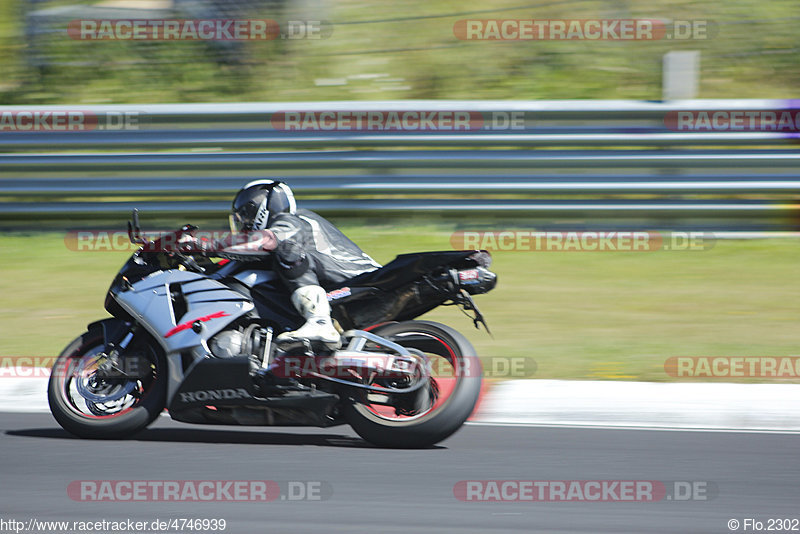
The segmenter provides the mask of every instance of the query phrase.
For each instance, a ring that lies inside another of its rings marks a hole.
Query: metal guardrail
[[[92,120],[91,132],[5,131],[0,121],[0,218],[7,221],[88,213],[126,216],[132,205],[159,212],[208,213],[226,210],[231,194],[246,180],[258,176],[286,178],[306,207],[332,213],[392,214],[413,211],[461,216],[465,213],[508,214],[541,225],[668,227],[747,230],[793,229],[800,226],[800,151],[796,151],[799,133],[760,131],[674,131],[669,118],[679,111],[800,111],[800,102],[789,100],[697,100],[666,103],[621,101],[415,101],[87,106],[0,107],[0,116],[22,112],[79,111]],[[473,120],[465,131],[404,130],[366,131],[286,130],[274,119],[292,111],[309,114],[391,112],[467,112]],[[134,129],[112,130],[124,116],[135,117]]]
[[[318,148],[354,147],[358,148],[411,147],[510,147],[535,148],[570,147],[651,147],[756,145],[783,146],[797,144],[797,138],[786,134],[766,132],[740,133],[674,133],[654,132],[647,128],[632,128],[619,132],[590,132],[588,128],[574,133],[561,133],[540,128],[508,133],[461,132],[457,134],[437,133],[420,134],[410,133],[353,134],[348,133],[311,134],[303,132],[274,132],[251,129],[185,129],[149,131],[62,133],[39,133],[27,132],[4,134],[0,146],[4,150],[72,150],[95,149],[117,150],[124,149],[164,149],[187,148],[196,149],[223,148],[227,149]]]
[[[506,194],[557,194],[567,196],[591,194],[641,194],[768,193],[800,191],[800,177],[789,173],[762,174],[755,173],[738,175],[733,178],[726,174],[709,174],[700,179],[673,174],[652,175],[638,174],[623,176],[610,174],[576,175],[494,175],[491,186],[495,192]],[[393,176],[393,181],[382,175],[304,177],[292,181],[293,190],[301,195],[324,194],[334,190],[343,195],[386,194],[407,194],[410,189],[422,194],[468,195],[487,185],[485,176],[404,174]],[[147,177],[135,180],[117,180],[114,186],[114,193],[131,195],[156,191],[169,194],[178,194],[186,192],[227,194],[241,186],[241,178],[192,176],[188,177],[175,176],[168,179]],[[41,197],[56,195],[82,195],[88,197],[107,194],[108,183],[115,178],[33,178],[0,180],[0,196],[27,195]]]

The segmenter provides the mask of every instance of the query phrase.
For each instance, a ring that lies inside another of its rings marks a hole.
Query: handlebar
[[[190,269],[204,274],[206,272],[205,268],[199,265],[193,256],[184,254],[181,252],[174,252],[175,257],[179,260],[181,264]]]
[[[139,222],[138,209],[133,209],[132,214],[132,220],[128,222],[128,235],[131,243],[141,245],[144,252],[161,252],[169,256],[177,259],[180,264],[187,268],[204,274],[207,270],[197,262],[194,257],[179,250],[178,243],[183,236],[187,234],[191,235],[194,231],[198,229],[198,226],[189,224],[183,226],[178,230],[169,234],[164,235],[153,241],[151,241],[144,237]]]

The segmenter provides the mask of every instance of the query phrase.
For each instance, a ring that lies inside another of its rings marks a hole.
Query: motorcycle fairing
[[[218,282],[196,273],[176,270],[168,270],[155,273],[133,284],[129,290],[117,293],[114,298],[130,315],[143,325],[162,346],[167,354],[178,353],[206,343],[211,337],[227,327],[232,322],[253,310],[254,304],[243,295]],[[171,293],[176,291],[181,294],[185,302],[186,312],[177,318]],[[196,322],[200,325],[197,333],[192,327],[176,332],[168,337],[164,337],[178,325],[187,322]]]
[[[317,390],[298,392],[278,397],[256,397],[253,382],[250,376],[250,361],[248,357],[236,357],[224,359],[210,358],[198,362],[188,373],[168,404],[170,415],[174,420],[192,423],[209,424],[304,426],[329,426],[343,422],[332,415],[334,407],[340,400],[338,395]]]
[[[468,258],[477,251],[469,250],[467,251],[447,251],[414,253],[398,255],[395,259],[381,268],[359,275],[344,282],[341,286],[360,287],[374,287],[386,291],[393,290],[417,280],[423,275],[437,269],[460,264],[476,264]]]

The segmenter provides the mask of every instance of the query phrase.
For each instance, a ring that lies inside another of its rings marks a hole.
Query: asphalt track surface
[[[423,450],[388,450],[369,447],[346,426],[327,429],[284,429],[185,425],[161,417],[151,428],[126,441],[87,441],[71,437],[47,414],[4,414],[0,414],[0,519],[83,520],[151,520],[175,518],[225,518],[228,533],[361,532],[448,532],[725,533],[729,519],[800,518],[800,482],[799,435],[777,434],[522,427],[469,425],[435,448]],[[67,484],[77,480],[253,480],[322,481],[333,491],[325,500],[232,503],[162,502],[75,502],[67,495]],[[454,497],[453,486],[460,480],[617,480],[702,481],[713,484],[719,494],[706,501],[614,502],[462,502]]]

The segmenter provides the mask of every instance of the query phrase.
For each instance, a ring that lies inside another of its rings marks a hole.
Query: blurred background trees
[[[244,101],[283,101],[447,98],[530,99],[618,98],[660,100],[662,56],[671,50],[698,50],[701,54],[700,98],[792,98],[800,81],[797,57],[800,48],[800,3],[795,0],[697,0],[632,0],[544,1],[521,4],[514,0],[495,1],[413,0],[398,3],[351,0],[110,0],[95,2],[60,0],[4,0],[0,5],[0,104]],[[710,37],[702,40],[612,41],[538,41],[506,42],[457,40],[453,32],[454,22],[467,18],[587,19],[592,18],[644,18],[711,21]],[[83,18],[264,18],[278,21],[283,29],[289,20],[320,21],[322,38],[240,42],[170,41],[78,41],[66,34],[68,21]]]

